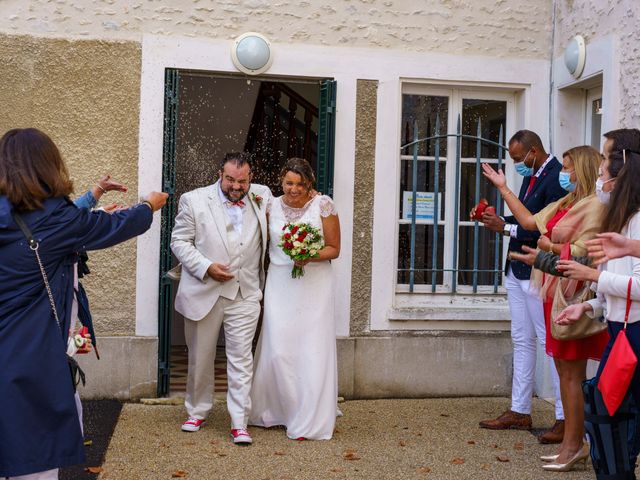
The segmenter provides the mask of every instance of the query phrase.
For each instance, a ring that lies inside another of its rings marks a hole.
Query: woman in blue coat
[[[13,129],[0,138],[0,479],[7,477],[13,479],[32,474],[29,479],[58,479],[58,467],[82,463],[84,459],[83,441],[74,399],[74,388],[66,356],[66,351],[73,291],[73,266],[78,252],[106,248],[132,238],[146,231],[151,225],[153,212],[163,206],[167,197],[165,193],[152,192],[144,202],[129,209],[110,214],[77,208],[68,198],[73,188],[66,168],[57,148],[48,136],[36,129]],[[35,254],[15,220],[14,214],[19,214],[39,244],[38,251],[49,281],[60,324],[56,321]]]

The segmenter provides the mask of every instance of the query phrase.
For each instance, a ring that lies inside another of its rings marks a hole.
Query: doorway
[[[284,79],[260,78],[173,69],[165,71],[165,99],[163,177],[163,189],[171,195],[162,213],[160,275],[158,396],[184,391],[186,383],[186,349],[184,337],[184,319],[173,308],[177,286],[164,274],[178,263],[170,250],[170,240],[180,195],[190,190],[212,184],[217,180],[220,162],[226,152],[243,151],[252,153],[254,165],[253,182],[269,186],[275,196],[280,195],[279,172],[286,159],[297,156],[307,159],[315,169],[318,190],[332,195],[333,179],[333,148],[335,101],[335,81],[323,79]],[[218,378],[218,373],[224,374],[224,335],[220,335],[216,365],[216,390],[226,388],[226,378]]]

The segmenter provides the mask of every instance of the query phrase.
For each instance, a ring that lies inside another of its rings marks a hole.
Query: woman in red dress
[[[506,178],[500,169],[497,173],[490,165],[483,165],[483,173],[499,190],[503,198],[522,227],[529,230],[538,229],[542,234],[538,242],[538,249],[560,255],[563,248],[570,248],[572,256],[584,256],[587,252],[585,242],[591,239],[599,232],[602,221],[602,205],[594,194],[601,156],[594,148],[586,146],[572,148],[563,154],[563,168],[558,179],[568,194],[533,216],[506,185]],[[583,282],[548,275],[534,269],[532,273],[532,285],[538,285],[544,304],[546,335],[546,351],[554,360],[560,379],[561,397],[565,414],[565,433],[557,455],[542,458],[548,462],[543,468],[554,471],[567,471],[580,461],[585,462],[590,455],[583,444],[584,428],[584,408],[581,385],[586,376],[587,359],[600,359],[608,340],[608,332],[578,340],[557,340],[551,336],[550,326],[553,301],[557,289],[561,288],[566,298],[570,298],[583,287]],[[513,258],[531,263],[535,255],[517,254],[511,253]]]

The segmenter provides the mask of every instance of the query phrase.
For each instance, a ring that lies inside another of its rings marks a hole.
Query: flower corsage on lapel
[[[260,209],[264,198],[259,195],[257,195],[253,192],[251,192],[251,197],[252,201],[256,204],[257,208]]]

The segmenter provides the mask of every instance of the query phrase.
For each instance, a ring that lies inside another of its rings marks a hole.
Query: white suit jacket
[[[182,270],[174,307],[179,313],[192,320],[199,320],[209,313],[218,299],[223,283],[217,281],[207,275],[207,269],[213,263],[229,264],[230,260],[227,233],[227,222],[218,190],[219,181],[214,184],[188,192],[181,196],[171,240],[171,250],[182,265]],[[253,208],[259,221],[262,238],[259,285],[262,289],[264,285],[264,260],[267,247],[267,231],[266,209],[272,195],[268,187],[253,183],[244,201],[248,204],[244,208]],[[252,194],[262,198],[262,203],[258,206]]]

